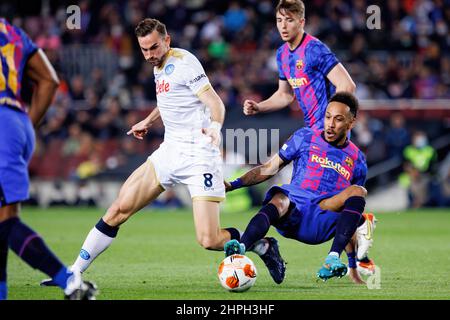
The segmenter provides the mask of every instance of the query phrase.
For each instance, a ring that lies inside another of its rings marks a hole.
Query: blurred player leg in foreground
[[[42,50],[38,49],[25,32],[21,29],[10,24],[4,19],[0,18],[0,98],[0,126],[1,130],[0,139],[0,300],[7,299],[7,260],[8,248],[15,252],[20,258],[33,268],[41,271],[51,277],[56,285],[63,289],[66,300],[94,299],[97,292],[96,286],[92,283],[82,280],[80,273],[70,271],[51,251],[40,236],[33,230],[21,221],[19,217],[21,202],[27,200],[29,196],[28,192],[29,186],[28,165],[33,153],[35,141],[35,135],[33,127],[37,127],[48,108],[53,98],[59,83],[56,73]],[[35,84],[29,114],[22,100],[20,91],[21,84],[24,74],[28,76]]]

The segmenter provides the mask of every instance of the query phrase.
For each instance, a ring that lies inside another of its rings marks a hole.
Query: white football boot
[[[64,296],[66,300],[95,300],[98,293],[97,286],[93,283],[89,281],[83,281],[82,279],[81,272],[77,271],[78,270],[73,270],[73,274],[67,281],[67,286],[64,290]]]
[[[366,275],[370,275],[374,274],[375,270],[375,265],[372,260],[369,259],[369,262],[364,262],[358,261],[367,258],[369,249],[373,246],[373,236],[377,221],[373,213],[362,213],[365,218],[365,222],[356,230],[358,248],[357,251],[357,269],[361,274]]]

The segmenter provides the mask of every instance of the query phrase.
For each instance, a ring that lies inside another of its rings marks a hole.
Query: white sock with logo
[[[113,237],[110,237],[101,232],[95,227],[91,229],[82,246],[80,253],[75,262],[71,267],[72,271],[74,269],[84,272],[96,258],[99,255],[109,247],[114,239]]]

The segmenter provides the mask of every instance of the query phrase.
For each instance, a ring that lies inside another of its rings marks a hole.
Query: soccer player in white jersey
[[[167,33],[165,25],[156,19],[146,18],[138,24],[135,31],[140,47],[146,61],[154,66],[157,100],[157,107],[142,121],[134,125],[128,133],[142,140],[154,121],[161,117],[165,127],[164,143],[138,168],[130,175],[121,188],[118,196],[100,220],[89,233],[75,262],[72,266],[72,270],[85,271],[95,258],[110,246],[117,234],[119,227],[134,214],[157,198],[168,187],[179,183],[187,185],[192,198],[194,222],[197,240],[202,247],[212,250],[223,250],[224,244],[231,239],[240,239],[239,231],[233,228],[221,229],[219,218],[219,203],[226,198],[222,172],[222,159],[219,147],[221,137],[220,132],[225,113],[224,104],[211,85],[201,64],[195,56],[186,50],[170,47],[170,37]],[[49,281],[44,280],[42,285],[52,285]]]

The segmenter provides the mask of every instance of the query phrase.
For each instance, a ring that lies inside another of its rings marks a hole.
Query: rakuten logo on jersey
[[[161,81],[161,83],[158,79],[156,82],[156,93],[157,95],[161,93],[165,93],[169,92],[170,88],[170,84],[164,80]]]
[[[339,163],[334,162],[327,157],[321,157],[315,154],[312,154],[310,161],[321,165],[321,167],[333,169],[334,170],[343,176],[346,180],[350,180],[351,175],[349,171]]]

